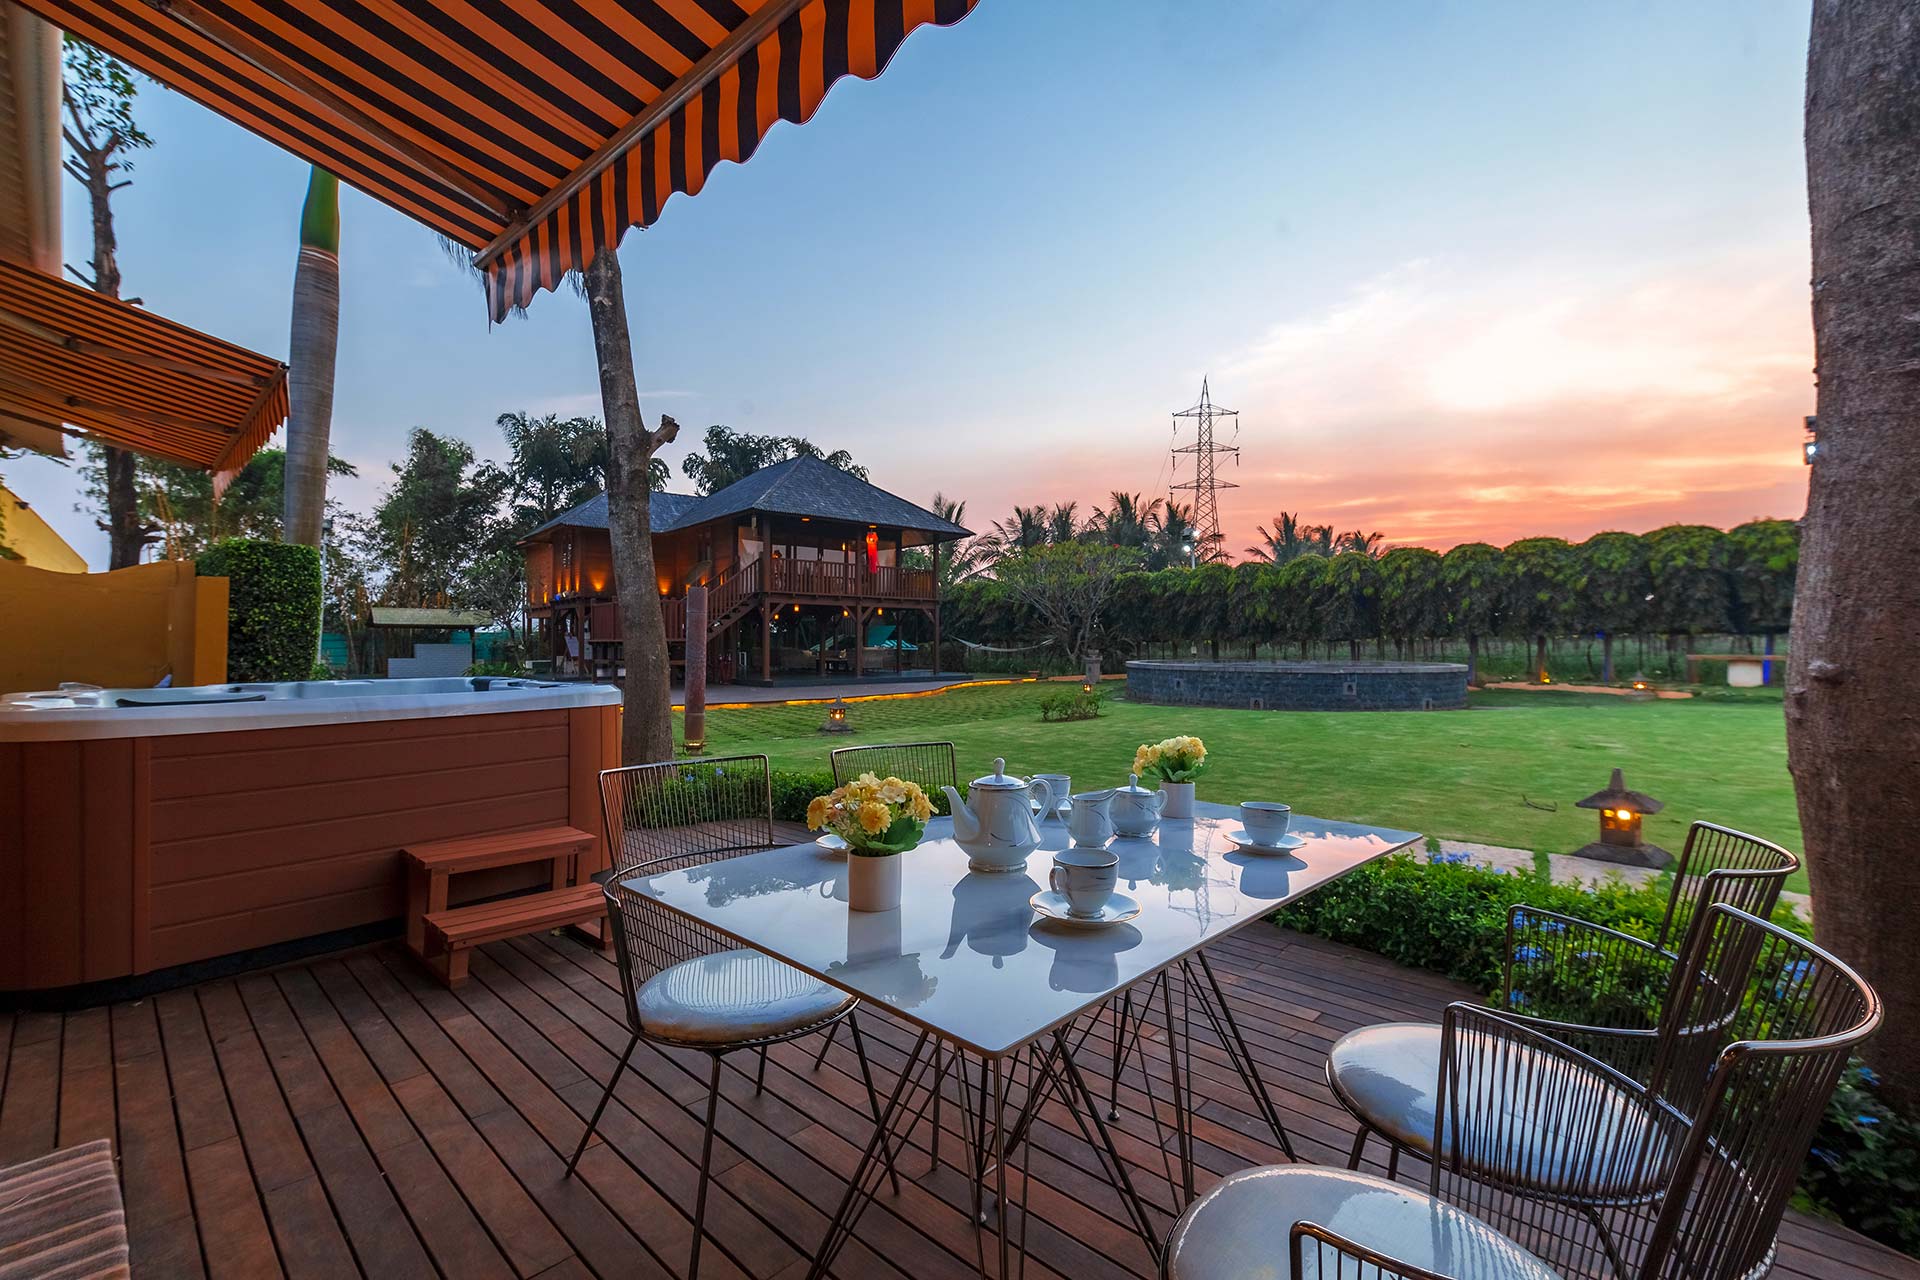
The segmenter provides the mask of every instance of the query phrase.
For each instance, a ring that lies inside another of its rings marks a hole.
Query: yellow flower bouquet
[[[919,844],[933,810],[929,798],[917,784],[894,777],[880,778],[869,772],[825,795],[815,797],[809,804],[806,821],[810,830],[828,830],[844,838],[853,853],[871,858],[903,853]]]
[[[1189,783],[1204,769],[1208,751],[1200,738],[1192,736],[1179,736],[1166,739],[1156,744],[1142,744],[1137,748],[1132,771],[1140,776],[1154,776],[1167,783]]]

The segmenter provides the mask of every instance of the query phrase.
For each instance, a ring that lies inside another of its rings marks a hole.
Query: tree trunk
[[[610,248],[599,252],[584,272],[609,441],[607,484],[612,563],[621,617],[625,673],[622,759],[628,764],[671,759],[674,755],[670,689],[670,662],[658,594],[650,525],[649,462],[657,448],[677,436],[677,424],[665,416],[658,431],[648,431],[641,416],[621,272],[616,252]]]
[[[101,527],[109,534],[110,570],[136,566],[152,532],[139,519],[135,453],[107,446],[102,446],[107,516]],[[103,147],[76,147],[76,154],[89,196],[92,237],[91,284],[93,290],[115,299],[120,297],[121,275],[117,259],[117,238],[110,205],[113,186],[110,151]]]
[[[1920,1107],[1920,949],[1913,940],[1920,912],[1920,864],[1905,844],[1920,824],[1920,713],[1915,709],[1910,642],[1920,627],[1920,529],[1913,521],[1913,495],[1920,489],[1920,244],[1920,11],[1908,0],[1815,0],[1809,52],[1806,131],[1820,449],[1812,473],[1799,563],[1785,701],[1789,750],[1813,895],[1816,939],[1858,968],[1885,1000],[1886,1024],[1862,1053],[1880,1067],[1889,1100],[1912,1116]]]
[[[312,170],[301,224],[301,245],[293,288],[288,381],[290,408],[286,438],[282,541],[318,547],[322,539],[338,329],[339,297],[339,225],[337,181],[318,168]]]
[[[1602,666],[1601,677],[1602,683],[1611,684],[1614,679],[1613,646],[1613,635],[1609,632],[1602,635]]]
[[[1479,639],[1477,635],[1469,634],[1467,641],[1468,670],[1467,677],[1468,686],[1477,686],[1479,682],[1478,662],[1479,658]]]
[[[1547,645],[1547,638],[1543,635],[1536,635],[1535,640],[1535,650],[1534,675],[1536,682],[1544,683],[1548,676]]]

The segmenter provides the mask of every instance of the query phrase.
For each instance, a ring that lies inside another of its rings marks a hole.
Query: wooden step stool
[[[449,931],[430,924],[436,918],[459,925],[464,912],[524,903],[517,914],[531,922],[520,933],[574,923],[587,923],[604,916],[598,886],[588,885],[596,896],[592,911],[586,911],[573,883],[578,857],[592,848],[594,836],[571,826],[557,825],[527,830],[494,833],[414,845],[402,850],[408,869],[407,938],[409,947],[424,959],[432,959],[444,950],[448,955],[446,974],[449,985],[465,977],[468,947],[516,934],[499,933],[463,942],[457,947],[448,945]],[[447,905],[449,881],[453,874],[542,862],[550,864],[548,892],[449,910]],[[568,914],[553,925],[536,923],[557,910]],[[463,938],[470,930],[454,929]]]
[[[466,979],[471,948],[490,942],[567,926],[601,922],[601,937],[605,937],[606,900],[601,885],[588,883],[519,896],[488,901],[428,914],[424,921],[430,955],[445,954],[445,981],[451,988]]]

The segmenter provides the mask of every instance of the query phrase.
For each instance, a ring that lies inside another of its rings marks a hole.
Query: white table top
[[[627,879],[623,884],[748,946],[757,948],[970,1050],[990,1056],[1006,1054],[1201,947],[1372,860],[1421,839],[1417,834],[1293,815],[1292,830],[1307,842],[1291,855],[1251,855],[1237,852],[1224,833],[1239,826],[1233,807],[1200,803],[1192,820],[1164,820],[1153,839],[1115,838],[1110,847],[1119,857],[1119,890],[1144,908],[1133,921],[1088,931],[1039,919],[1028,902],[1045,883],[1052,852],[1070,844],[1063,820],[1043,821],[1041,847],[1029,856],[1027,873],[971,873],[966,855],[950,838],[950,820],[935,818],[921,847],[903,855],[902,907],[885,913],[852,912],[846,904],[848,860],[811,844],[772,849],[680,871]]]

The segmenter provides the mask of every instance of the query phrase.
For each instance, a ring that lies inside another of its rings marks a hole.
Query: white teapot
[[[955,842],[969,855],[971,870],[985,872],[1024,870],[1027,856],[1040,844],[1030,800],[1039,799],[1042,812],[1052,811],[1056,802],[1047,783],[1038,779],[1031,782],[1006,775],[1004,758],[996,758],[993,774],[974,780],[965,802],[952,786],[942,787],[950,805]]]
[[[1154,835],[1166,797],[1165,791],[1154,791],[1140,786],[1137,774],[1129,774],[1129,786],[1115,789],[1110,808],[1110,818],[1115,832],[1121,837],[1145,837]]]

